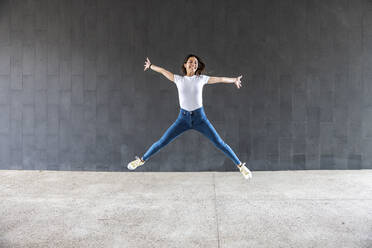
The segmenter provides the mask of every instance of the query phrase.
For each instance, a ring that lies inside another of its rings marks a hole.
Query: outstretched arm
[[[145,71],[149,68],[159,73],[160,73],[165,76],[169,80],[174,82],[174,74],[170,72],[165,69],[160,67],[153,64],[151,64],[150,60],[147,58],[146,58],[144,71]]]
[[[210,77],[208,81],[208,84],[221,83],[234,83],[237,87],[238,88],[242,87],[240,79],[241,79],[242,75],[236,78],[222,77]]]

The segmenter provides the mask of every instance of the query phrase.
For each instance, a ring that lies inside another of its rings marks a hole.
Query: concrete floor
[[[253,172],[253,179],[246,181],[239,172],[113,172],[15,171],[0,170],[0,247],[188,247],[224,247],[229,248],[246,247],[323,247],[372,247],[372,170],[346,171],[293,171]]]

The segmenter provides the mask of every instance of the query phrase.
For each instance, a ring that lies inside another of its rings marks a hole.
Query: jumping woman
[[[252,174],[248,168],[238,158],[229,145],[222,140],[208,119],[204,111],[202,100],[202,89],[205,84],[224,83],[234,83],[238,89],[241,87],[241,76],[236,78],[220,77],[212,77],[202,74],[206,66],[198,56],[191,54],[185,57],[182,67],[183,76],[172,73],[158,66],[151,64],[150,60],[146,58],[144,70],[151,69],[163,75],[168,79],[177,85],[179,97],[180,111],[177,119],[166,131],[160,139],[152,145],[142,157],[135,156],[136,159],[128,164],[128,169],[133,170],[142,165],[153,155],[181,134],[189,129],[193,129],[205,135],[214,145],[225,153],[235,164],[246,179],[252,178]]]

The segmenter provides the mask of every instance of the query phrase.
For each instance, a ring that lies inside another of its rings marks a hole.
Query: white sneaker
[[[132,161],[129,163],[128,164],[127,168],[130,170],[134,170],[138,167],[144,164],[145,162],[141,160],[138,156],[135,156],[136,160]]]
[[[241,166],[238,166],[238,167],[240,171],[243,175],[245,179],[249,179],[252,178],[252,174],[250,170],[244,165],[247,163],[243,162]]]

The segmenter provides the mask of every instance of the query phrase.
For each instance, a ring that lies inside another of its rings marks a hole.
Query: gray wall
[[[303,0],[283,1],[197,1],[43,0],[0,0],[0,169],[107,170],[126,171],[126,164],[137,155],[142,155],[165,131],[177,118],[179,107],[176,85],[154,72],[142,72],[146,55],[155,64],[179,74],[183,58],[187,53],[196,53],[204,59],[207,65],[206,75],[234,77],[242,74],[242,88],[238,89],[232,84],[205,85],[203,101],[207,116],[226,143],[230,145],[242,161],[247,161],[253,170],[322,169],[349,169],[372,168],[372,2],[367,0],[345,1],[307,1]],[[177,171],[236,170],[233,163],[207,139],[192,129],[183,134],[152,157],[139,171]]]

